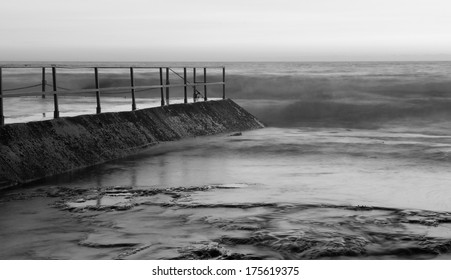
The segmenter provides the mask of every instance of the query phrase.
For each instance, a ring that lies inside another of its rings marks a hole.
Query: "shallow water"
[[[116,258],[143,259],[242,258],[246,259],[389,258],[448,258],[451,247],[451,210],[450,168],[451,135],[437,134],[433,131],[418,133],[392,126],[373,130],[338,128],[268,128],[243,133],[240,137],[225,135],[192,139],[155,146],[137,155],[57,177],[17,190],[4,193],[1,198],[0,211],[1,259],[21,258],[106,259]]]

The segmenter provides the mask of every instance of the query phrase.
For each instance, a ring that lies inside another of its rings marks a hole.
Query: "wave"
[[[269,126],[290,127],[307,123],[330,126],[338,125],[353,126],[377,126],[384,122],[403,119],[428,120],[435,121],[449,118],[449,106],[451,102],[451,76],[447,75],[448,64],[438,63],[368,63],[364,64],[342,63],[311,63],[307,64],[293,63],[256,63],[252,64],[237,63],[227,66],[230,72],[226,78],[226,96],[237,101]],[[93,73],[87,72],[67,72],[58,73],[58,86],[64,89],[86,89],[94,87]],[[22,73],[13,72],[4,74],[4,89],[12,88],[41,82],[39,69],[34,72],[29,71]],[[125,70],[104,71],[100,73],[100,87],[125,87],[130,85],[129,72]],[[135,71],[135,85],[159,85],[159,74],[156,70],[149,72]],[[141,90],[136,93],[137,97],[150,98],[159,98],[159,90]],[[208,97],[222,97],[222,85],[208,87]],[[208,82],[221,81],[223,76],[215,72],[208,75]],[[183,88],[171,88],[171,97],[182,97]],[[183,82],[176,74],[170,73],[171,84],[179,84]],[[199,71],[198,80],[203,80],[202,71]],[[103,97],[116,92],[102,92]],[[192,83],[192,73],[188,72],[188,78]],[[118,92],[123,95],[128,95],[128,91]],[[46,80],[51,81],[49,73]],[[203,86],[197,89],[203,92]]]
[[[285,127],[294,127],[307,124],[310,126],[333,126],[356,127],[377,127],[391,121],[414,122],[437,121],[437,122],[449,120],[451,117],[451,100],[421,100],[413,101],[384,103],[376,102],[358,103],[343,102],[324,99],[326,100],[315,100],[280,102],[264,102],[254,103],[243,101],[239,102],[242,106],[253,114],[268,126]]]
[[[299,99],[303,98],[312,99],[338,99],[369,98],[373,97],[386,98],[402,98],[409,97],[413,98],[450,97],[451,79],[428,77],[385,77],[365,76],[361,77],[321,76],[258,76],[260,77],[237,75],[228,78],[227,83],[227,91],[229,95],[234,98],[247,99],[274,99],[278,100],[289,99]]]

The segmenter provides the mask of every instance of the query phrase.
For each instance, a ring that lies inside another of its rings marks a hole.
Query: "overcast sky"
[[[0,4],[0,60],[5,61],[23,60],[80,61],[282,61],[329,60],[451,60],[451,0],[225,0],[9,0],[2,0]]]

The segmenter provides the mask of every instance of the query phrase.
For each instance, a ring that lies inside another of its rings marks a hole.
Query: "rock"
[[[242,132],[237,132],[229,135],[229,136],[233,137],[238,136],[242,136]]]

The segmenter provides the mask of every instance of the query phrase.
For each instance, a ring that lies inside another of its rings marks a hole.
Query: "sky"
[[[12,0],[0,2],[0,61],[307,61],[374,60],[451,60],[451,1],[446,0],[219,0]]]

